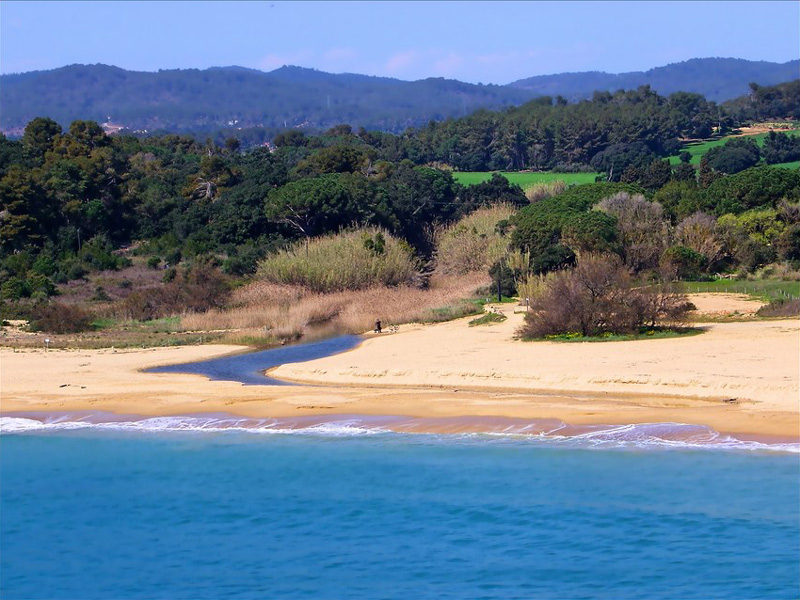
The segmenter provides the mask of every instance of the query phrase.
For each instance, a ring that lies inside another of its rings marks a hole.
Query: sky
[[[89,2],[1,0],[0,5],[0,70],[3,74],[55,68],[71,64],[107,64],[138,71],[235,65],[268,71],[290,64],[333,73],[349,72],[411,80],[440,76],[472,83],[503,84],[536,75],[585,71],[623,72],[644,70],[692,58],[727,57],[783,62],[800,58],[800,1],[692,1],[476,2],[376,1],[338,2],[224,1],[135,2],[94,0]]]

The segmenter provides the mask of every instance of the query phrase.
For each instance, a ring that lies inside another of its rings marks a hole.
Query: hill
[[[479,108],[496,109],[523,103],[532,96],[528,91],[492,85],[476,85],[438,78],[409,82],[394,79],[353,74],[336,75],[298,67],[284,67],[268,73],[236,67],[160,71],[155,73],[128,71],[107,65],[73,65],[53,70],[3,76],[0,80],[0,103],[3,107],[0,126],[5,132],[18,129],[37,116],[48,116],[65,125],[75,119],[111,120],[133,130],[197,131],[225,127],[261,127],[279,129],[290,127],[323,128],[342,123],[393,132],[434,120],[465,115]]]
[[[341,123],[373,130],[400,132],[409,127],[465,116],[480,108],[496,110],[519,105],[542,95],[563,96],[572,101],[590,97],[595,90],[634,89],[647,84],[664,96],[676,91],[698,92],[710,100],[723,101],[748,93],[749,82],[767,85],[797,79],[800,60],[782,64],[731,59],[697,59],[636,73],[612,74],[596,72],[549,75],[521,80],[505,86],[473,84],[439,78],[410,81],[354,74],[333,74],[289,65],[268,73],[239,67],[138,72],[105,65],[72,65],[52,70],[0,75],[0,128],[9,135],[18,135],[29,121],[38,116],[47,116],[66,126],[73,120],[111,121],[130,130],[192,133],[257,128],[270,132],[293,127],[319,130]]]
[[[756,82],[762,85],[772,85],[796,79],[800,76],[800,59],[784,63],[776,63],[729,58],[699,58],[651,69],[647,71],[616,74],[600,72],[566,73],[533,77],[512,82],[509,86],[530,91],[538,95],[562,96],[572,101],[590,98],[594,91],[615,91],[621,89],[635,89],[642,85],[649,85],[661,95],[667,95],[680,91],[699,93],[710,101],[721,102],[747,94],[749,83]]]

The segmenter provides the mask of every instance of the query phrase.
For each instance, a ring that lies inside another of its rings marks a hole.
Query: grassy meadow
[[[712,148],[724,145],[728,140],[743,136],[727,136],[718,139],[700,142],[692,142],[685,145],[680,151],[688,151],[692,157],[690,163],[694,165],[699,165],[701,157],[707,153]],[[759,146],[763,146],[764,141],[768,134],[767,132],[748,136],[759,144]],[[800,161],[772,165],[787,168],[798,168]],[[670,164],[675,165],[679,164],[680,160],[678,156],[669,157]],[[800,129],[780,131],[791,134],[797,134]]]
[[[556,181],[563,181],[568,185],[590,183],[594,183],[599,173],[568,173],[546,172],[497,172],[509,180],[510,183],[518,185],[524,189],[529,186],[540,183],[548,183]],[[453,172],[453,178],[463,185],[475,185],[489,180],[494,172]]]
[[[800,281],[786,281],[770,279],[760,280],[730,280],[720,279],[707,282],[686,282],[681,284],[682,290],[687,293],[726,293],[747,294],[753,297],[768,301],[784,299],[795,299],[800,298]]]

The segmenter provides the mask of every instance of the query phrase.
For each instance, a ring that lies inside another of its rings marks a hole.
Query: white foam
[[[275,420],[263,420],[259,421],[247,419],[181,416],[155,417],[137,420],[105,422],[73,421],[66,420],[49,422],[44,422],[34,419],[15,417],[0,417],[0,434],[14,434],[45,431],[53,431],[90,428],[105,430],[117,430],[151,432],[183,431],[190,432],[220,432],[239,431],[251,433],[282,434],[309,434],[339,437],[387,433],[385,429],[377,427],[368,427],[353,419],[327,422],[307,427],[289,428],[282,426]]]
[[[0,417],[0,434],[7,434],[22,433],[43,430],[53,430],[76,429],[90,427],[94,425],[90,423],[75,421],[67,421],[46,423],[33,419],[14,417]]]
[[[707,427],[680,423],[643,423],[607,427],[572,435],[564,435],[557,433],[568,426],[563,424],[542,432],[528,433],[533,426],[511,427],[502,432],[458,434],[435,434],[439,440],[491,439],[514,439],[546,444],[555,444],[578,448],[657,449],[661,448],[710,449],[800,453],[800,443],[772,444],[742,440],[723,435]],[[287,423],[272,419],[259,420],[232,417],[186,416],[153,417],[135,420],[96,422],[65,417],[49,422],[29,418],[2,416],[0,420],[0,435],[55,432],[66,430],[89,429],[138,432],[199,432],[203,433],[242,432],[253,434],[308,435],[331,437],[349,437],[381,434],[404,435],[431,435],[412,433],[394,433],[390,428],[368,424],[357,418],[335,420],[304,426],[287,427]]]

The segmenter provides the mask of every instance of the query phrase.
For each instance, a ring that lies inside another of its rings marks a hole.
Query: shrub
[[[31,330],[59,334],[77,333],[90,330],[92,326],[93,314],[77,306],[58,303],[41,304],[34,309],[30,325]]]
[[[117,270],[123,267],[130,265],[130,261],[123,257],[113,253],[114,248],[110,241],[104,236],[99,235],[94,237],[84,244],[79,252],[79,256],[82,261],[96,270]]]
[[[777,250],[780,257],[786,260],[796,260],[800,259],[800,224],[792,224],[779,236],[777,243]]]
[[[227,278],[216,268],[208,264],[199,264],[190,269],[170,270],[174,275],[171,280],[163,286],[134,291],[121,302],[118,309],[122,318],[144,321],[172,315],[205,311],[223,306],[227,300],[230,290]]]
[[[759,162],[760,156],[760,149],[757,143],[751,138],[735,138],[729,140],[722,146],[718,146],[710,149],[705,155],[710,167],[719,172],[730,174],[738,173],[754,166]]]
[[[682,323],[689,308],[686,296],[677,293],[664,283],[646,286],[637,286],[617,255],[585,255],[575,268],[552,273],[540,279],[540,285],[530,290],[530,310],[519,333],[523,338],[539,338],[551,335],[575,333],[585,336],[635,333],[641,328]]]
[[[667,244],[668,234],[668,226],[661,203],[648,201],[642,194],[632,195],[625,192],[620,192],[599,202],[595,209],[615,217],[624,261],[626,265],[636,271],[657,266],[660,256]]]
[[[556,196],[564,192],[567,188],[566,184],[562,179],[550,182],[542,182],[531,184],[524,189],[525,195],[529,202],[533,203],[552,197]]]
[[[147,266],[152,269],[158,269],[160,265],[161,261],[161,258],[157,256],[152,256],[148,258],[147,262]]]
[[[758,316],[765,317],[793,317],[800,316],[800,300],[796,299],[791,300],[783,299],[779,299],[771,302],[767,305],[760,307],[756,313]]]
[[[700,275],[701,270],[706,261],[706,257],[693,249],[685,246],[676,245],[669,248],[662,254],[660,265],[665,272],[669,273],[672,278],[696,280]]]
[[[394,286],[413,283],[419,275],[417,262],[406,244],[384,231],[371,228],[353,230],[300,242],[261,261],[257,274],[259,278],[274,283],[300,285],[317,292],[325,292],[364,289],[375,286]],[[379,235],[383,237],[383,252],[375,252],[375,245]]]

